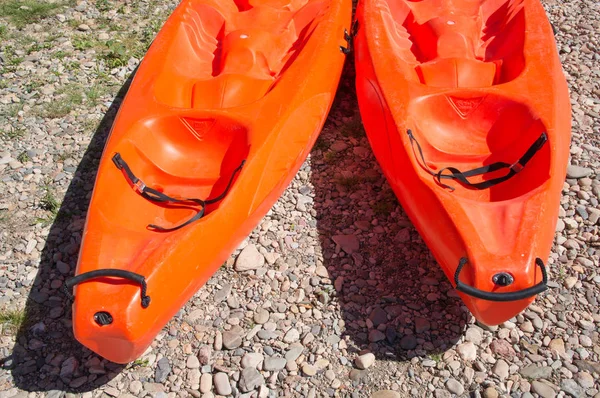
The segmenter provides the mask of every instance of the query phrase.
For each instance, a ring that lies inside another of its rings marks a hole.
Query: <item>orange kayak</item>
[[[323,125],[335,95],[345,58],[339,47],[347,45],[344,34],[351,21],[351,4],[349,0],[183,0],[163,26],[143,60],[120,109],[102,156],[87,218],[75,277],[64,285],[67,295],[73,294],[73,327],[76,338],[91,350],[114,362],[126,363],[140,357],[161,329],[218,269],[275,203],[305,160]]]
[[[369,141],[387,179],[408,215],[470,311],[483,324],[496,325],[518,314],[546,289],[546,263],[551,250],[569,154],[570,136],[570,101],[551,26],[538,0],[362,0],[357,10],[358,34],[355,40],[356,84],[360,109]]]

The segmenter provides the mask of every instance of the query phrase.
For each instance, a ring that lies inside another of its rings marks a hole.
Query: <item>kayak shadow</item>
[[[341,309],[350,361],[362,350],[369,350],[380,360],[406,361],[416,356],[437,359],[457,342],[465,329],[470,317],[468,312],[401,207],[378,166],[362,127],[354,86],[354,70],[352,61],[348,60],[332,110],[322,133],[311,154],[311,181],[315,191],[314,205],[324,264],[332,282]]]
[[[136,71],[134,71],[116,95],[97,128],[72,178],[49,232],[42,252],[38,271],[26,303],[25,320],[17,332],[16,341],[10,357],[0,359],[0,368],[12,371],[15,387],[27,391],[52,391],[83,392],[92,390],[106,384],[122,371],[125,366],[106,361],[83,346],[74,338],[71,320],[71,304],[61,290],[62,282],[74,275],[81,237],[101,155],[118,110]]]

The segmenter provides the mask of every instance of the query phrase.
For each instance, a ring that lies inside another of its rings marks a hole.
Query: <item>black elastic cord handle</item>
[[[118,269],[100,269],[98,270],[90,271],[76,276],[70,279],[63,284],[63,291],[69,299],[74,300],[74,296],[71,292],[74,286],[87,281],[104,277],[116,277],[126,279],[138,284],[141,286],[141,304],[143,308],[147,308],[149,306],[151,299],[146,293],[147,289],[147,285],[144,276],[129,271]]]
[[[536,257],[535,264],[540,267],[542,274],[542,281],[536,285],[519,291],[502,293],[487,292],[465,284],[459,280],[459,276],[464,266],[469,261],[464,257],[460,259],[460,260],[454,276],[454,280],[456,285],[456,290],[460,291],[473,297],[489,301],[502,302],[517,301],[531,297],[541,293],[547,289],[547,274],[545,266],[542,260]]]

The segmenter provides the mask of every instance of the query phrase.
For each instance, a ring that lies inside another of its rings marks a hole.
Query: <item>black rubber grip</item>
[[[118,269],[100,269],[98,270],[90,271],[76,276],[70,279],[63,284],[63,291],[67,297],[74,301],[74,297],[71,292],[74,286],[81,283],[91,280],[106,277],[116,277],[126,279],[140,285],[141,289],[141,304],[143,308],[148,308],[151,298],[146,293],[147,287],[145,277],[141,275],[129,271]]]
[[[545,266],[542,260],[537,257],[535,261],[536,265],[540,267],[542,274],[542,281],[538,284],[522,290],[513,292],[495,293],[481,290],[466,284],[460,281],[459,276],[464,266],[468,262],[467,258],[462,257],[460,261],[455,273],[454,279],[456,286],[456,290],[460,291],[473,297],[489,301],[500,302],[505,302],[516,301],[532,297],[547,290],[547,274]]]

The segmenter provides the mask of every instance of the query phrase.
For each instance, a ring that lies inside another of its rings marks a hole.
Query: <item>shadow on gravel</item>
[[[71,306],[60,289],[63,280],[74,275],[82,232],[101,154],[120,105],[134,76],[135,70],[119,91],[97,128],[75,172],[56,217],[50,229],[41,257],[38,273],[35,279],[26,304],[26,320],[17,333],[16,342],[11,356],[0,360],[3,369],[11,369],[16,387],[26,391],[53,391],[81,392],[91,390],[107,383],[123,370],[123,366],[102,359],[78,343],[73,336],[71,320]]]
[[[418,355],[438,360],[444,352],[458,341],[469,319],[468,312],[457,296],[446,294],[453,290],[450,284],[403,211],[381,172],[369,145],[360,121],[354,83],[354,66],[350,59],[346,65],[335,102],[323,132],[311,154],[312,181],[315,191],[314,204],[325,266],[334,284],[345,324],[345,333],[358,351],[368,349],[380,360],[405,361]]]

